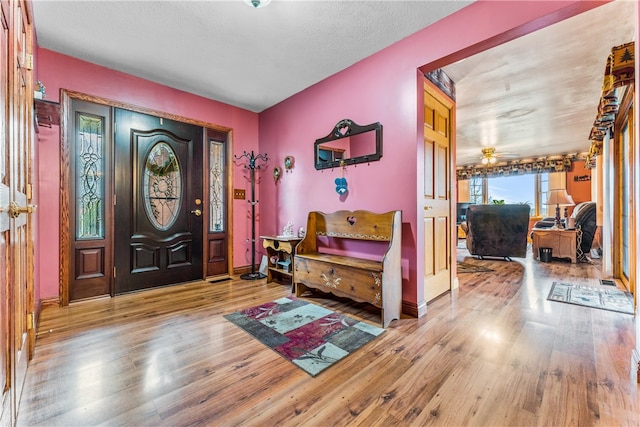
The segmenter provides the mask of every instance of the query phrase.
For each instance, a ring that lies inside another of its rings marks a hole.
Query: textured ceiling
[[[101,1],[33,0],[34,16],[39,46],[235,106],[259,112],[279,102],[467,5],[469,1],[348,1],[274,0],[265,8],[253,9],[240,0],[188,1]],[[606,59],[612,47],[634,40],[638,1],[618,0],[443,68],[457,84],[457,165],[478,164],[482,147],[494,147],[502,159],[586,152],[589,147],[588,135],[595,118]]]
[[[494,147],[501,161],[534,157],[588,152],[590,145],[589,134],[595,118],[600,97],[606,61],[612,47],[634,41],[637,1],[620,0],[602,6],[442,68],[455,83],[457,93],[456,118],[457,165],[480,164],[481,148]]]
[[[467,5],[469,1],[343,1],[274,0],[266,7],[254,9],[241,0],[213,1],[98,1],[34,0],[33,5],[38,45],[45,48],[235,106],[259,112],[285,99]]]

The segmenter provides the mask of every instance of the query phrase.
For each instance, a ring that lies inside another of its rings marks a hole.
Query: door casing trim
[[[112,108],[119,108],[198,126],[204,129],[211,129],[228,134],[227,141],[228,146],[226,164],[231,165],[228,153],[232,153],[233,139],[233,129],[215,124],[165,112],[71,90],[61,89],[60,102],[61,111],[60,132],[60,216],[59,230],[60,234],[59,247],[60,266],[59,273],[59,299],[61,307],[69,305],[69,286],[71,238],[70,231],[70,210],[71,202],[68,189],[70,188],[71,180],[69,166],[71,161],[69,144],[68,125],[72,119],[69,115],[71,111],[71,100],[80,100],[108,106]],[[232,247],[233,237],[231,231],[233,227],[229,224],[229,237],[227,242],[228,264],[228,271],[233,271],[233,252]],[[228,166],[227,171],[228,178],[227,200],[233,201],[233,175],[230,173],[232,169]],[[228,221],[233,222],[233,203],[228,204]],[[203,251],[205,246],[206,233],[203,232]],[[205,264],[203,262],[203,278],[206,278]],[[205,143],[201,148],[205,150]]]

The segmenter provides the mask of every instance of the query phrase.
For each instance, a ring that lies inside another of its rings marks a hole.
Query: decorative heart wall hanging
[[[334,181],[336,185],[336,191],[339,195],[343,195],[347,193],[348,191],[346,178],[344,178],[344,172],[346,168],[343,160],[341,160],[340,167],[341,176],[340,177],[335,179]]]
[[[336,188],[336,192],[341,195],[345,194],[348,190],[347,186],[347,182],[346,178],[342,177],[335,179]]]

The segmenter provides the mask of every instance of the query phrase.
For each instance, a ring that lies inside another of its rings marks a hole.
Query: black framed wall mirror
[[[316,140],[314,146],[315,167],[317,170],[361,163],[366,163],[379,160],[382,156],[382,125],[378,122],[367,125],[361,126],[349,119],[343,119],[337,123],[329,135],[325,137]]]

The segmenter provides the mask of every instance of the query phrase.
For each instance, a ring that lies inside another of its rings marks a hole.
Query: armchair
[[[596,221],[596,202],[588,202],[577,205],[573,212],[577,211],[575,218],[575,228],[581,230],[581,237],[578,241],[577,256],[578,261],[585,262],[589,262],[589,261],[586,255],[590,253],[597,226]]]
[[[486,256],[493,257],[501,257],[511,261],[511,257],[526,257],[527,237],[529,222],[530,206],[523,204],[511,204],[509,205],[470,205],[467,210],[466,221],[466,245],[471,255],[482,258]]]

